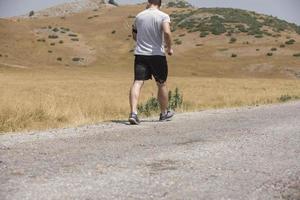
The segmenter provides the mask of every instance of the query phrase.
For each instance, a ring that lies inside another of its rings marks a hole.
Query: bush
[[[29,12],[29,17],[32,17],[35,13],[33,10]]]
[[[79,39],[77,38],[71,38],[71,41],[79,41]]]
[[[210,32],[201,32],[200,35],[200,37],[204,38],[205,37],[210,34],[208,33]]]
[[[78,35],[76,34],[71,34],[73,33],[67,35],[70,37],[78,37]]]
[[[260,51],[260,49],[256,49],[256,51]]]
[[[267,53],[267,56],[273,56],[273,53],[269,53],[271,52]]]
[[[297,54],[293,54],[294,57],[300,57],[300,53],[295,53]]]
[[[155,113],[159,112],[160,108],[158,100],[154,97],[152,97],[148,99],[145,104],[139,104],[138,107],[138,112],[143,115],[148,116],[149,116],[153,113]],[[170,91],[169,91],[168,95],[169,103],[169,109],[176,110],[176,109],[181,107],[183,103],[183,96],[180,92],[178,88],[176,88],[174,92]]]
[[[187,34],[181,34],[177,37],[183,37]]]
[[[117,4],[114,0],[109,0],[108,3],[113,5],[118,6],[118,2]]]
[[[57,61],[62,61],[62,59],[63,58],[59,57],[58,56]]]
[[[37,39],[38,42],[45,42],[47,40],[43,39]]]
[[[271,48],[271,51],[277,51],[277,48]]]
[[[55,35],[49,35],[48,38],[51,39],[56,39],[60,37],[56,35]]]
[[[75,57],[71,59],[73,60],[72,61],[76,62],[83,61],[85,59],[83,58]]]
[[[238,40],[235,38],[231,38],[229,43],[231,43],[231,44],[236,42]]]
[[[60,40],[59,43],[62,44],[65,42],[62,40]]]
[[[255,35],[255,38],[263,38],[263,35]]]
[[[284,48],[285,46],[286,45],[282,44],[281,43],[280,48]]]
[[[59,29],[55,27],[55,28],[51,30],[54,32],[58,32],[59,30]]]
[[[55,46],[55,43],[50,43],[51,46]]]
[[[167,3],[167,7],[180,8],[189,8],[193,6],[187,2],[183,0],[178,0],[180,1],[171,1]]]
[[[285,102],[291,100],[292,100],[292,96],[288,95],[283,95],[279,98],[277,99],[281,102]]]
[[[291,40],[286,41],[285,44],[290,45],[294,44],[296,41],[293,39],[289,39]]]
[[[116,30],[114,30],[110,33],[113,34],[117,33],[116,32]]]
[[[182,43],[183,42],[179,39],[175,39],[174,42],[176,45],[181,45]]]
[[[53,51],[52,50],[48,50],[48,53],[53,53]]]
[[[232,54],[231,57],[233,58],[237,57],[237,54]]]
[[[137,16],[131,15],[130,15],[127,17],[132,19],[136,17]]]

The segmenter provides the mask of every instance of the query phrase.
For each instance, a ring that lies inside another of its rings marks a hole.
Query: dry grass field
[[[121,77],[113,76],[110,74],[96,73],[88,70],[66,70],[44,71],[33,71],[14,69],[5,69],[1,68],[0,79],[0,132],[5,132],[25,130],[34,130],[96,123],[102,121],[121,119],[126,119],[128,115],[128,90],[132,80],[130,73]],[[170,77],[169,84],[171,89],[179,87],[184,97],[184,105],[179,111],[198,111],[202,109],[230,107],[249,105],[255,105],[280,102],[279,98],[283,95],[287,95],[294,99],[300,97],[300,80],[270,79],[260,79],[246,78],[248,79],[228,78],[182,77]],[[156,93],[156,87],[154,83],[150,81],[145,84],[141,101],[144,102],[150,97]]]
[[[134,15],[143,9],[145,5],[106,7],[91,11],[86,11],[62,17],[45,17],[9,19],[0,19],[0,132],[5,132],[42,129],[90,124],[109,120],[126,119],[128,115],[128,92],[132,79],[133,48],[134,48],[130,28]],[[184,97],[184,105],[179,111],[195,111],[203,109],[274,103],[292,99],[298,99],[300,95],[300,58],[295,55],[300,53],[300,35],[292,31],[282,31],[280,37],[271,37],[255,38],[244,33],[234,34],[237,39],[236,43],[229,43],[230,39],[225,34],[217,35],[209,35],[203,38],[199,37],[199,33],[189,33],[184,29],[179,29],[174,32],[174,38],[182,42],[174,46],[175,55],[169,58],[170,72],[169,86],[172,90],[178,86]],[[147,81],[140,101],[145,102],[148,98],[155,95],[155,84]],[[163,10],[169,13],[186,9],[169,8]],[[295,43],[291,45],[280,46],[290,39],[295,39]],[[271,51],[273,56],[267,56]]]

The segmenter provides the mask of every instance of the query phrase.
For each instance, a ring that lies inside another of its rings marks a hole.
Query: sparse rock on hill
[[[98,9],[104,7],[110,6],[114,6],[113,4],[109,4],[104,0],[80,0],[78,1],[67,3],[52,7],[49,8],[41,11],[36,12],[34,16],[31,17],[39,17],[37,18],[46,17],[50,17],[63,16],[67,15],[81,12],[89,10]],[[29,17],[27,16],[23,16],[24,18]]]

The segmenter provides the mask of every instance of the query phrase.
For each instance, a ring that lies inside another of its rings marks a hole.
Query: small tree
[[[33,10],[29,12],[29,17],[31,17],[35,14]]]
[[[118,4],[113,0],[109,0],[108,3],[113,5],[118,6]]]

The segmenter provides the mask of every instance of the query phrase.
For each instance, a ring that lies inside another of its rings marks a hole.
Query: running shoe
[[[160,116],[159,121],[170,121],[172,117],[173,117],[175,113],[171,110],[169,110],[164,114],[161,113]]]
[[[129,121],[131,125],[136,125],[140,124],[140,121],[137,115],[138,114],[132,113],[131,113],[129,117]]]

